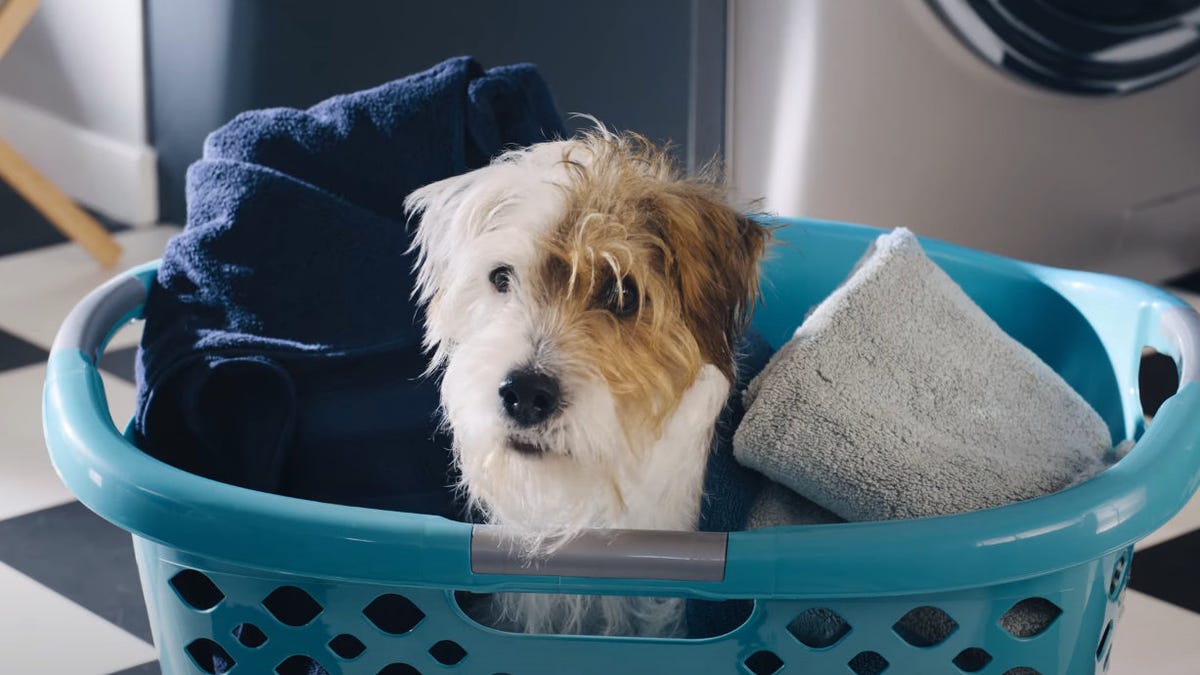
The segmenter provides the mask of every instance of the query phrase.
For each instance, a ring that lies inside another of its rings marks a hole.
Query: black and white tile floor
[[[159,673],[128,536],[75,502],[55,476],[44,449],[40,418],[40,399],[47,351],[60,321],[79,298],[109,277],[74,246],[4,237],[5,222],[0,218],[0,255],[0,285],[0,673],[63,675],[149,674]],[[1116,638],[1112,672],[1118,675],[1194,675],[1200,672],[1200,499],[1196,499],[1175,519],[1144,542],[1135,561],[1126,611]],[[118,334],[102,362],[110,404],[118,421],[127,420],[133,409],[133,357],[139,335],[131,329]],[[158,257],[173,228],[123,230],[117,235],[126,250],[122,268]]]

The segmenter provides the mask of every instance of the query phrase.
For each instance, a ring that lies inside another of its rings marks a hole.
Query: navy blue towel
[[[485,70],[471,58],[456,58],[424,72],[365,91],[332,98],[306,110],[280,108],[243,113],[207,138],[203,155],[187,172],[187,228],[169,243],[149,295],[138,366],[138,405],[133,429],[136,443],[151,455],[192,472],[243,487],[328,502],[456,516],[447,439],[436,433],[437,382],[420,376],[427,363],[419,348],[421,317],[414,302],[404,197],[417,187],[482,166],[502,150],[566,135],[548,88],[532,66],[516,65]]]
[[[765,476],[737,462],[733,456],[732,437],[745,412],[741,392],[767,365],[775,351],[762,335],[750,328],[743,336],[738,347],[737,380],[727,404],[718,420],[706,471],[700,517],[699,530],[709,532],[727,532],[744,530],[756,500],[766,482]],[[749,616],[754,606],[751,600],[706,601],[693,599],[686,602],[685,609],[688,638],[697,639],[714,637],[727,633],[742,624]]]
[[[732,438],[745,413],[741,393],[766,366],[775,352],[764,337],[753,329],[748,329],[739,342],[736,373],[737,379],[729,400],[718,420],[706,471],[699,529],[706,532],[726,532],[744,530],[754,503],[766,480],[763,475],[737,462],[733,456]]]

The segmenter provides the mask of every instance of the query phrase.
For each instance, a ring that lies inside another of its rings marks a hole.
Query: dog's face
[[[626,505],[621,486],[636,474],[705,363],[716,367],[728,382],[733,381],[734,343],[757,293],[757,268],[768,237],[762,227],[726,206],[714,184],[680,179],[666,156],[637,137],[615,137],[604,132],[574,140],[542,144],[507,154],[488,167],[422,188],[409,196],[409,208],[422,216],[414,241],[418,251],[418,294],[427,307],[425,340],[435,367],[443,367],[442,403],[469,498],[493,521],[548,535],[612,523]]]

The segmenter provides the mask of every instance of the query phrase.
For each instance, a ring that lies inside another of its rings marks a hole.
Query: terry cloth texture
[[[876,239],[844,284],[819,305],[745,392],[747,412],[733,440],[736,459],[848,521],[912,518],[986,509],[1059,491],[1101,471],[1112,449],[1108,429],[1097,413],[1056,373],[1024,346],[1008,336],[924,253],[912,232],[900,228]]]

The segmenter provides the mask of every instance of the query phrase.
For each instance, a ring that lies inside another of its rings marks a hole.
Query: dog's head
[[[547,531],[599,526],[624,507],[620,485],[662,436],[665,426],[705,365],[713,366],[732,383],[735,345],[758,292],[758,263],[768,241],[766,229],[729,207],[715,181],[683,178],[667,154],[638,136],[617,136],[602,130],[570,140],[540,144],[503,155],[488,167],[424,187],[408,197],[409,210],[422,216],[415,235],[419,299],[426,304],[426,347],[432,352],[434,368],[443,367],[442,401],[469,496],[493,521]]]

